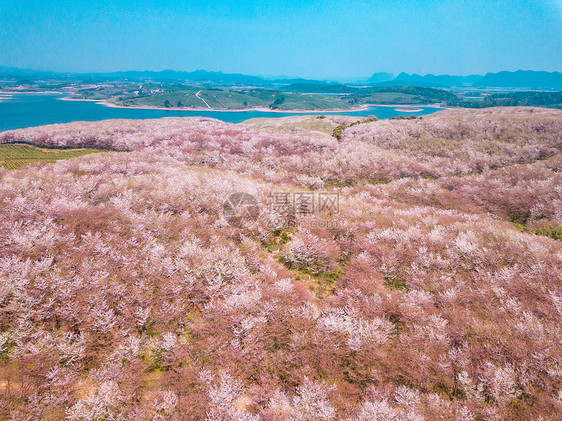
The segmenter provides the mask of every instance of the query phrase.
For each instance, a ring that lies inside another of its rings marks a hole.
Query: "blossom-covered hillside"
[[[52,147],[97,147],[108,151],[49,164],[31,164],[16,170],[0,170],[0,418],[15,420],[364,420],[559,420],[562,409],[562,111],[525,108],[478,111],[444,111],[422,119],[367,122],[346,128],[340,141],[331,136],[329,128],[349,120],[316,121],[312,116],[236,125],[200,118],[69,123],[0,133],[0,142],[23,142]],[[237,224],[225,216],[225,200],[238,191],[254,196],[261,210],[255,223]],[[282,197],[337,197],[337,208],[289,209],[272,200]]]

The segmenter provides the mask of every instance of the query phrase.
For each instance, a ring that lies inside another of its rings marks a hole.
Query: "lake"
[[[297,115],[303,115],[303,113],[281,113],[258,111],[242,111],[230,112],[191,110],[141,109],[112,108],[94,102],[84,101],[63,101],[59,99],[65,96],[61,94],[0,94],[0,131],[43,125],[76,121],[96,121],[108,119],[148,119],[166,117],[177,117],[200,116],[213,118],[232,123],[238,123],[251,118],[266,117],[270,118]],[[398,112],[394,107],[373,106],[364,111],[331,113],[327,112],[317,112],[309,114],[334,114],[364,116],[374,115],[381,119],[384,119],[401,115],[423,115],[435,112],[440,109],[432,107],[417,107],[415,112],[404,112],[404,106],[397,105]]]

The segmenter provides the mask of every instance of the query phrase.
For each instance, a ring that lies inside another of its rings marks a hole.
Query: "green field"
[[[362,96],[362,101],[363,103],[402,104],[408,104],[413,103],[417,100],[415,95],[401,93],[391,92],[379,92],[368,95]]]
[[[71,149],[49,148],[45,148],[32,145],[22,144],[0,144],[0,167],[11,169],[15,169],[27,164],[35,162],[47,162],[52,163],[62,159],[67,159],[102,151],[98,149]]]
[[[230,110],[262,107],[283,110],[311,110],[350,109],[350,105],[338,98],[317,95],[281,92],[277,90],[263,89],[230,90],[212,89],[203,89],[201,90],[188,90],[160,93],[143,96],[131,97],[113,97],[111,101],[118,105],[131,106],[146,106],[176,108],[205,108]]]

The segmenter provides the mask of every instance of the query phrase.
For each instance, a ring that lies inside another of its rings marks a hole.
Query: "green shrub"
[[[341,140],[343,131],[347,128],[347,126],[342,124],[343,125],[338,125],[333,131],[332,136],[337,139],[340,140]]]

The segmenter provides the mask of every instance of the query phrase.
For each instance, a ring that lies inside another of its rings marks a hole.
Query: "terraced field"
[[[25,144],[0,144],[0,167],[11,169],[15,169],[27,164],[35,162],[55,162],[62,159],[68,159],[93,153],[100,152],[100,149],[89,149],[85,148],[71,149],[49,148],[38,147]]]
[[[317,110],[350,109],[351,107],[347,102],[337,98],[309,94],[289,93],[275,90],[263,89],[231,90],[209,89],[201,90],[168,92],[133,98],[114,97],[109,101],[118,105],[129,106],[145,106],[169,108],[201,108],[224,109],[241,109],[261,107],[266,107],[283,110]]]

